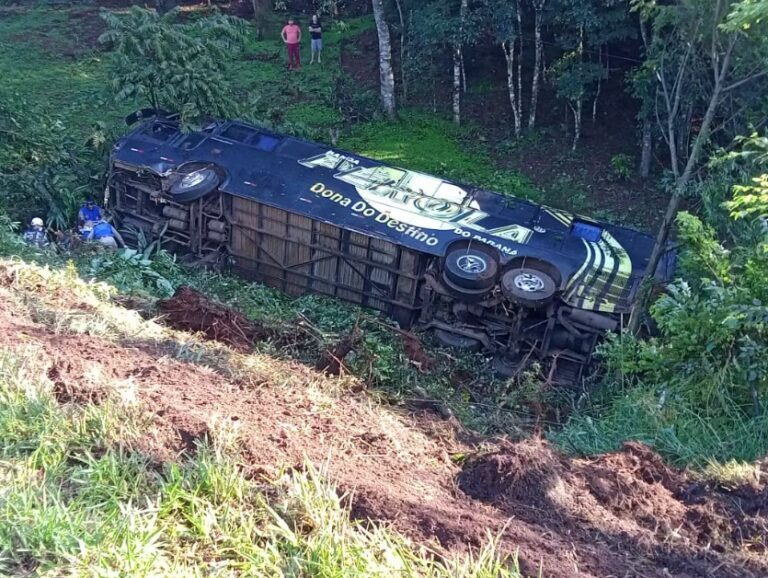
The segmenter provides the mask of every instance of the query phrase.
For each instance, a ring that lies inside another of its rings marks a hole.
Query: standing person
[[[293,19],[289,19],[287,25],[282,29],[281,36],[287,47],[288,55],[288,69],[297,68],[295,69],[300,69],[300,52],[301,28],[297,25]]]
[[[316,54],[318,64],[321,63],[322,39],[322,27],[318,17],[315,13],[312,17],[311,23],[309,25],[309,29],[311,40],[311,59],[310,64],[314,63]]]

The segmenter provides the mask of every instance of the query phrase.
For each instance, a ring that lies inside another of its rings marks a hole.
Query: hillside
[[[307,366],[255,352],[238,350],[163,326],[163,318],[147,320],[118,304],[119,296],[102,283],[80,281],[73,269],[58,271],[6,259],[0,265],[0,343],[3,372],[0,391],[3,468],[8,483],[0,494],[0,565],[11,575],[89,574],[119,567],[135,576],[169,575],[175,568],[197,576],[201,565],[240,575],[277,575],[295,564],[311,569],[317,543],[335,523],[374,566],[355,567],[356,575],[421,575],[406,568],[430,553],[463,569],[453,576],[499,576],[498,569],[483,573],[461,561],[468,554],[490,569],[495,556],[477,551],[491,540],[500,555],[517,555],[523,575],[556,577],[653,576],[764,576],[768,489],[757,477],[751,485],[719,489],[668,467],[642,444],[628,444],[621,452],[587,460],[562,458],[547,442],[535,439],[516,443],[477,436],[430,411],[379,404],[357,379],[326,376]],[[280,509],[296,496],[296,483],[305,483],[333,503],[340,496],[333,523],[321,509],[301,513]],[[131,536],[121,561],[106,553],[118,538],[102,531],[109,516],[117,516],[121,524],[144,525],[144,532]],[[168,486],[203,467],[211,478],[190,504],[168,495]],[[414,541],[391,537],[392,555],[378,552],[380,530],[364,530],[370,519]],[[282,521],[267,521],[248,505],[254,500]],[[255,517],[241,529],[233,516]],[[326,482],[336,489],[336,494],[323,494]]]

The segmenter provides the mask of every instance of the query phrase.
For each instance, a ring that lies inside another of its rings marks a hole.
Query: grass
[[[527,179],[514,171],[499,169],[489,160],[487,152],[474,138],[471,130],[458,128],[449,121],[418,111],[402,111],[400,122],[396,123],[381,121],[360,125],[340,142],[345,148],[387,163],[491,189],[512,196],[533,199],[539,198],[539,193]]]
[[[107,62],[103,54],[93,51],[78,34],[89,21],[77,19],[77,15],[85,13],[94,14],[93,10],[79,8],[51,10],[40,6],[7,14],[0,18],[0,75],[3,79],[0,95],[14,101],[26,102],[31,108],[40,107],[46,110],[55,110],[67,129],[85,138],[96,119],[117,125],[123,115],[134,107],[125,103],[117,104],[108,91],[109,76]]]
[[[155,299],[170,296],[178,286],[188,285],[243,312],[250,318],[272,329],[278,339],[257,343],[257,352],[313,366],[320,351],[333,347],[357,324],[365,339],[344,362],[351,378],[363,382],[384,401],[395,404],[427,400],[444,413],[452,413],[465,425],[479,432],[517,434],[532,417],[530,400],[538,403],[541,391],[519,386],[528,379],[508,380],[494,377],[490,359],[480,353],[459,355],[439,348],[425,336],[423,347],[434,363],[426,374],[410,362],[399,334],[387,319],[376,313],[328,298],[310,295],[296,299],[260,284],[251,283],[233,276],[183,269],[167,253],[159,253],[148,264],[107,252],[84,252],[73,256],[71,261],[50,251],[34,251],[21,244],[5,223],[0,229],[0,257],[21,256],[25,261],[38,263],[42,268],[12,274],[28,287],[44,286],[55,295],[56,286],[74,283],[74,279],[84,280],[86,295],[93,291],[101,292],[109,302],[127,295],[140,299],[151,312]],[[83,309],[63,315],[39,296],[34,300],[28,292],[29,307],[38,315],[68,331],[83,327],[108,337],[112,335],[157,339],[157,335],[143,335],[148,327],[132,319],[111,317],[110,309],[84,298]],[[192,359],[211,358],[192,343],[186,352]],[[219,365],[233,365],[224,352],[217,352],[225,361]]]
[[[8,576],[130,576],[134,577],[267,576],[490,578],[520,578],[515,560],[501,557],[491,536],[486,547],[468,556],[445,559],[417,546],[387,527],[351,522],[349,512],[323,470],[308,462],[302,472],[285,473],[270,481],[255,481],[242,473],[238,429],[229,422],[212,422],[208,441],[198,443],[195,452],[166,463],[142,452],[138,439],[152,431],[152,418],[125,389],[125,384],[101,381],[99,385],[104,394],[98,404],[63,404],[56,400],[48,375],[51,354],[32,344],[0,349],[0,574]],[[50,323],[72,317],[86,305],[112,329],[103,335],[119,340],[128,335],[154,336],[158,326],[110,303],[115,291],[101,283],[86,283],[70,270],[55,271],[20,261],[3,263],[3,272],[11,277],[10,297],[45,317],[44,322],[54,331],[86,331],[75,323]],[[264,356],[254,354],[250,371],[258,372],[258,363],[269,363]],[[120,318],[131,319],[119,325],[113,323]]]
[[[119,126],[127,113],[146,104],[135,102],[116,102],[109,86],[109,54],[104,52],[96,39],[103,25],[96,6],[55,8],[33,7],[4,14],[0,21],[0,74],[3,78],[2,92],[9,98],[18,99],[57,113],[67,129],[86,136],[95,121],[104,121],[110,126]],[[279,38],[280,23],[277,16],[270,16],[264,25],[265,35],[257,40],[255,28],[247,43],[244,53],[230,63],[231,77],[236,101],[242,104],[242,115],[253,120],[288,121],[318,135],[324,135],[327,127],[341,121],[335,103],[335,84],[340,72],[340,53],[342,41],[373,25],[369,18],[359,18],[325,31],[324,64],[303,67],[300,72],[286,71],[284,48]],[[306,44],[303,56],[308,58],[309,48]],[[25,55],[23,59],[18,58],[20,51]]]
[[[594,455],[618,450],[626,440],[638,440],[652,447],[668,460],[676,465],[710,473],[713,478],[718,471],[726,484],[734,463],[745,464],[765,455],[768,450],[768,421],[767,417],[749,418],[736,408],[709,417],[693,409],[691,402],[669,387],[640,384],[625,388],[609,383],[594,395],[592,405],[580,409],[572,415],[563,429],[552,434],[552,438],[564,451],[581,455]]]

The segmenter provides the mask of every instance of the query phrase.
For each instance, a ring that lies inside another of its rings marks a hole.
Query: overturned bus
[[[108,201],[125,241],[162,236],[167,248],[208,262],[221,264],[238,275],[276,287],[289,294],[320,293],[383,312],[404,327],[431,331],[443,345],[492,353],[501,372],[516,372],[533,360],[540,362],[553,382],[574,383],[591,360],[596,343],[605,332],[619,329],[623,318],[632,310],[654,241],[646,234],[417,172],[393,167],[352,153],[268,131],[237,121],[216,122],[199,131],[184,132],[171,116],[133,117],[138,125],[115,145],[109,162]],[[672,273],[673,260],[669,255],[661,263],[656,277],[665,282]]]

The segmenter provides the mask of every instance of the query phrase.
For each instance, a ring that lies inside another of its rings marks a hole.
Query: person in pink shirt
[[[289,19],[287,24],[282,30],[281,35],[283,40],[287,47],[288,53],[288,70],[293,68],[300,69],[300,52],[301,28],[295,23],[293,19]]]

